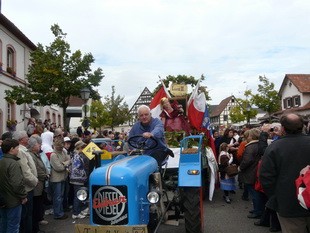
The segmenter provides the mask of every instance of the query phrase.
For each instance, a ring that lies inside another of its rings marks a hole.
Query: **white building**
[[[280,115],[286,112],[294,112],[298,113],[306,118],[310,116],[310,74],[286,74],[283,81],[279,91],[279,95],[281,98],[281,110],[275,113],[275,115]]]
[[[63,113],[62,109],[57,106],[45,107],[29,106],[26,104],[18,105],[15,103],[10,103],[5,100],[5,90],[10,90],[15,85],[25,86],[27,82],[25,78],[28,72],[28,66],[31,64],[30,59],[30,53],[36,49],[36,46],[10,21],[2,14],[0,12],[0,71],[0,137],[4,132],[8,131],[7,124],[7,120],[16,120],[18,123],[15,130],[23,130],[27,127],[28,119],[31,117],[42,120],[49,119],[58,125],[63,125]]]

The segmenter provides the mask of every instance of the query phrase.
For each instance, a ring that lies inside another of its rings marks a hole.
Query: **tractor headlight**
[[[83,201],[84,201],[88,199],[88,189],[85,187],[83,187],[79,189],[76,194],[78,199],[78,200]]]
[[[160,198],[160,196],[158,192],[156,191],[151,191],[147,194],[147,198],[148,200],[151,204],[155,204],[158,203],[158,202]]]
[[[188,175],[199,175],[200,173],[200,171],[198,170],[188,170],[187,174],[188,172]]]

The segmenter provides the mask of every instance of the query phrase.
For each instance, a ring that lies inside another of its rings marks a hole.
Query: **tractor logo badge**
[[[109,186],[105,186],[107,187],[102,187],[97,190],[94,195],[93,202],[92,201],[93,208],[98,216],[100,218],[105,221],[110,223],[112,225],[116,224],[122,221],[123,220],[128,218],[128,215],[125,210],[126,209],[127,199],[119,189],[115,187]]]

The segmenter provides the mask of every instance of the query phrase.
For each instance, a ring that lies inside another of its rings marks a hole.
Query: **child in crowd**
[[[231,199],[229,196],[229,192],[232,191],[236,190],[236,184],[235,177],[230,177],[226,174],[225,169],[228,165],[232,163],[233,159],[233,158],[232,154],[229,154],[228,151],[229,150],[228,145],[227,143],[222,143],[220,146],[220,154],[218,160],[219,169],[220,173],[220,186],[223,191],[224,191],[224,195],[223,197],[226,203],[230,204],[231,203]]]

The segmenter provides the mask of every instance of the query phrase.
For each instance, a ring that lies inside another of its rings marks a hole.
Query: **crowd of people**
[[[302,117],[297,114],[291,113],[282,116],[279,123],[265,124],[260,127],[252,128],[246,125],[239,131],[232,128],[226,129],[221,136],[217,130],[213,134],[216,150],[220,175],[220,186],[223,191],[223,198],[226,203],[230,204],[232,199],[230,194],[234,194],[237,187],[243,189],[242,200],[247,201],[251,200],[254,208],[249,212],[247,217],[253,219],[258,219],[253,225],[257,226],[270,227],[270,232],[308,232],[310,231],[310,212],[302,208],[298,201],[296,193],[295,181],[298,177],[301,170],[305,167],[310,164],[310,146],[309,142],[310,138],[306,133],[306,128]],[[226,172],[228,167],[234,164],[239,170],[238,176],[228,176]]]
[[[95,165],[81,152],[94,136],[87,130],[83,131],[79,127],[76,135],[72,135],[50,124],[42,124],[31,119],[26,131],[7,132],[2,135],[2,148],[3,157],[0,161],[0,224],[1,232],[19,232],[36,233],[41,232],[39,224],[49,224],[44,218],[44,214],[53,214],[56,221],[68,218],[66,210],[71,209],[73,219],[85,218],[89,213],[89,209],[78,200],[75,195],[78,189],[88,185],[88,178]],[[270,232],[309,232],[310,222],[310,212],[301,207],[296,196],[295,181],[303,168],[303,174],[310,169],[310,137],[304,133],[305,126],[301,115],[290,113],[282,116],[279,123],[265,124],[261,127],[253,128],[246,125],[239,131],[227,128],[221,136],[217,131],[213,132],[219,171],[220,186],[223,191],[223,200],[228,204],[233,203],[231,197],[238,187],[243,190],[242,200],[247,201],[252,200],[253,209],[248,213],[248,218],[256,219],[255,226],[270,227]],[[170,118],[162,115],[165,120],[153,118],[149,106],[141,105],[138,110],[139,121],[135,123],[129,133],[128,137],[140,135],[148,147],[148,138],[155,137],[158,142],[155,148],[145,150],[144,153],[155,158],[160,168],[163,161],[169,156],[173,156],[172,151],[167,148],[164,133],[164,126]],[[106,130],[96,137],[114,139],[126,139],[126,134]],[[232,165],[236,166],[239,172],[237,176],[228,174],[227,168]],[[166,115],[172,112],[170,104],[163,101],[162,105],[166,107],[167,113],[163,111]],[[112,146],[108,144],[101,148],[108,150]],[[174,117],[180,117],[184,120],[184,116],[178,115]],[[133,153],[135,148],[130,148]],[[181,110],[177,113],[182,114]]]
[[[89,176],[95,164],[91,162],[82,151],[90,141],[92,137],[97,137],[115,139],[121,139],[127,136],[125,133],[115,132],[104,130],[101,135],[97,134],[91,134],[87,129],[80,131],[80,127],[75,135],[65,132],[59,127],[47,120],[42,123],[40,120],[30,119],[26,129],[21,131],[7,132],[2,135],[0,142],[0,180],[1,184],[0,189],[0,233],[13,233],[17,232],[26,233],[42,233],[39,226],[49,224],[44,218],[45,215],[53,215],[56,220],[68,219],[67,210],[72,212],[71,219],[82,219],[89,215],[89,211],[88,206],[80,202],[76,195],[78,189],[84,186],[88,186]]]

